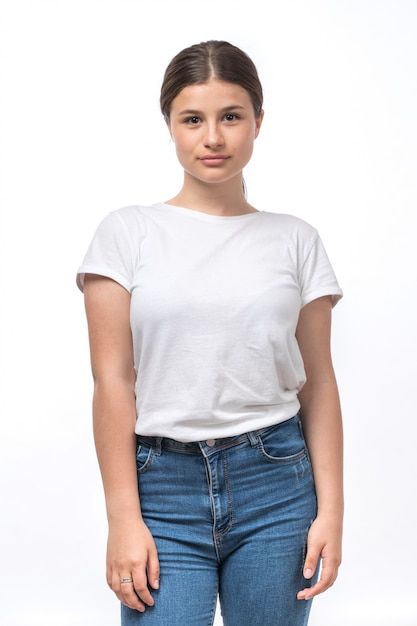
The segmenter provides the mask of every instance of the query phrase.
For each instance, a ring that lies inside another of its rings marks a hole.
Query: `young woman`
[[[161,90],[161,109],[184,173],[183,185],[175,198],[150,206],[130,206],[111,213],[100,224],[78,274],[78,286],[84,291],[94,380],[94,434],[105,493],[108,518],[107,582],[122,603],[122,624],[148,626],[210,626],[213,622],[218,596],[225,626],[301,626],[307,624],[312,598],[334,584],[340,562],[343,507],[342,480],[342,427],[338,393],[330,352],[331,308],[342,295],[317,231],[299,218],[256,209],[246,201],[242,171],[250,159],[263,119],[262,89],[254,64],[243,51],[224,41],[208,41],[182,50],[168,65]]]

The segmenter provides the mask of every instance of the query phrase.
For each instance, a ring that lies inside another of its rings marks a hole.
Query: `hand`
[[[339,566],[341,562],[341,549],[342,527],[341,521],[323,515],[319,515],[311,526],[308,536],[307,553],[304,565],[303,571],[305,579],[311,579],[318,566],[320,556],[321,558],[321,570],[320,577],[317,583],[310,588],[306,588],[302,590],[297,594],[297,598],[301,600],[308,600],[327,590],[336,581]]]
[[[130,608],[141,612],[145,611],[146,605],[153,606],[154,600],[148,588],[158,589],[160,572],[158,556],[153,537],[142,519],[132,522],[120,522],[114,523],[110,526],[107,550],[107,568],[106,575],[108,584],[121,602]],[[131,578],[133,582],[119,582],[124,578]]]

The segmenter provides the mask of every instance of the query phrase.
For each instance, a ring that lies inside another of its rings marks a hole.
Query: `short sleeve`
[[[129,291],[131,291],[134,261],[133,247],[128,226],[119,213],[115,211],[106,216],[99,225],[92,240],[82,263],[77,272],[76,282],[79,289],[83,292],[85,275],[89,273],[107,277],[113,279]]]
[[[299,277],[301,296],[301,307],[318,298],[329,295],[332,296],[333,307],[343,296],[343,292],[339,285],[325,249],[320,237],[317,233],[313,244],[302,264]]]

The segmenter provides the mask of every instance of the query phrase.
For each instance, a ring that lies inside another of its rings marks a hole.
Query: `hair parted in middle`
[[[174,57],[166,68],[160,94],[160,107],[165,119],[169,121],[172,102],[179,93],[187,86],[206,83],[212,78],[239,85],[248,92],[252,102],[256,119],[260,117],[263,104],[263,91],[256,67],[250,57],[241,49],[226,41],[212,40],[193,45],[182,50]]]

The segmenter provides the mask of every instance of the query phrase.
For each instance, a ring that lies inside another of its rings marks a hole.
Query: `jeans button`
[[[215,440],[213,439],[208,439],[210,440],[206,440],[206,445],[210,447],[214,446],[215,444]]]

